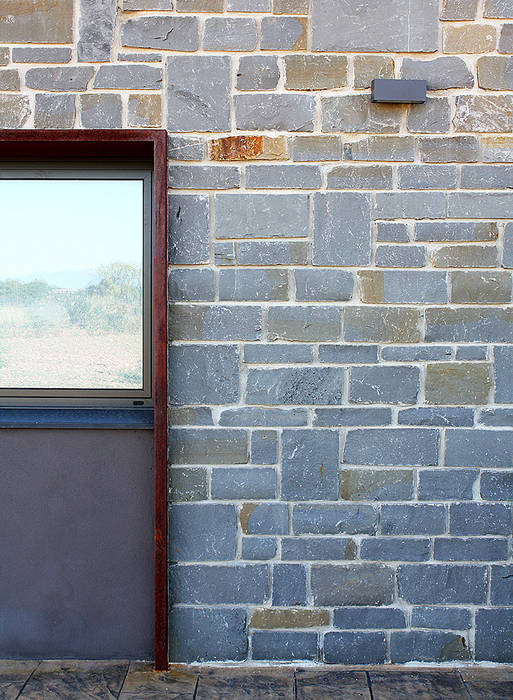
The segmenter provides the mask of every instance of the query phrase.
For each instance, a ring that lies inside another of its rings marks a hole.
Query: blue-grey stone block
[[[208,263],[210,258],[209,227],[209,199],[207,195],[190,195],[174,194],[168,196],[168,259],[170,264],[193,264]]]
[[[295,344],[286,343],[282,344],[265,344],[260,343],[256,344],[248,344],[244,346],[244,363],[267,364],[308,363],[313,361],[313,347],[304,345],[299,343]]]
[[[336,136],[297,136],[292,139],[291,147],[292,153],[292,160],[297,162],[342,160],[342,144],[340,138]]]
[[[507,408],[497,408],[495,409],[485,409],[481,410],[478,423],[484,426],[491,427],[489,426],[498,427],[513,427],[513,409]]]
[[[352,298],[354,286],[354,277],[352,273],[344,270],[295,270],[294,273],[296,288],[296,299],[299,301],[347,301]]]
[[[462,167],[461,180],[461,187],[465,189],[500,189],[507,188],[511,182],[511,166],[507,165],[469,165]]]
[[[286,535],[289,531],[289,515],[287,503],[261,503],[259,504],[245,504],[242,508],[240,514],[241,526],[244,534],[255,535]]]
[[[168,382],[169,403],[181,405],[202,404],[225,404],[237,402],[239,395],[239,354],[237,346],[221,345],[172,345],[168,347],[169,373]]]
[[[397,573],[399,596],[408,603],[417,604],[479,604],[486,602],[487,576],[486,566],[426,564],[405,564],[398,567]]]
[[[381,532],[385,535],[428,535],[441,534],[446,531],[446,508],[442,505],[412,504],[396,505],[383,505],[381,509]]]
[[[470,651],[468,647],[468,640],[451,632],[410,630],[402,632],[395,632],[391,633],[390,652],[392,663],[402,663],[414,661],[427,662],[438,662],[470,659]]]
[[[401,245],[378,245],[376,252],[376,267],[422,267],[426,265],[427,259],[426,247],[422,246],[409,245],[405,246]],[[401,300],[403,302],[404,296]]]
[[[286,265],[306,265],[309,257],[309,243],[305,241],[253,241],[249,242],[245,241],[240,241],[237,245],[237,258],[239,265],[265,265],[269,266]]]
[[[494,501],[513,501],[513,471],[509,472],[491,471],[484,471],[481,475],[481,498]]]
[[[173,269],[170,270],[168,278],[168,299],[174,301],[215,301],[215,274],[213,270],[209,269]]]
[[[410,404],[416,403],[420,385],[420,371],[418,367],[390,366],[367,366],[363,367],[352,367],[350,371],[349,401],[355,403],[377,403]]]
[[[217,195],[215,199],[215,233],[217,238],[253,238],[304,237],[308,235],[308,209],[309,195],[303,194],[251,194],[227,194]]]
[[[353,363],[357,364],[378,363],[378,345],[361,345],[339,344],[319,345],[319,361],[333,364],[346,364]]]
[[[69,63],[71,60],[71,48],[66,47],[13,47],[12,52],[12,62],[15,63]],[[115,6],[114,0],[107,0],[108,3]],[[108,56],[110,56],[110,45],[108,48]],[[4,62],[2,59],[2,65],[5,65],[8,61]],[[77,60],[80,61],[80,56]]]
[[[470,345],[468,346],[460,346],[456,348],[456,354],[455,359],[458,361],[472,361],[487,360],[487,346],[474,346]]]
[[[236,86],[238,90],[274,90],[279,82],[280,76],[280,71],[276,56],[271,56],[254,55],[240,57],[237,73],[237,81]]]
[[[510,218],[513,204],[513,194],[509,192],[492,193],[470,192],[460,192],[456,193],[447,193],[448,205],[447,214],[449,218],[455,218],[498,219],[506,219]]]
[[[169,510],[169,555],[171,560],[184,562],[193,561],[231,560],[235,558],[237,527],[235,506],[231,505],[211,504],[173,504]]]
[[[222,190],[240,188],[241,173],[239,167],[228,165],[190,165],[178,164],[172,163],[168,168],[168,187],[171,189],[203,189]]]
[[[420,339],[419,325],[420,321],[420,311],[414,308],[383,306],[348,306],[343,311],[344,327],[344,340],[356,342],[410,343],[418,343]]]
[[[473,496],[473,488],[479,475],[478,470],[454,469],[437,469],[435,470],[420,470],[419,475],[418,486],[419,500],[424,501],[455,500],[463,500],[467,499],[472,500]]]
[[[446,433],[445,464],[449,466],[488,467],[496,467],[513,468],[513,431],[501,430],[481,430],[475,429],[448,429]]]
[[[507,558],[508,547],[506,539],[480,538],[476,537],[462,538],[451,537],[449,538],[436,538],[434,544],[434,556],[435,560],[444,561],[501,561]]]
[[[342,407],[344,408],[322,409],[315,409],[313,423],[314,427],[362,426],[370,426],[389,425],[391,422],[391,408],[364,408]]]
[[[205,140],[201,138],[185,136],[173,136],[168,139],[168,160],[200,161],[204,159],[205,155]]]
[[[450,346],[424,345],[416,345],[412,346],[383,346],[381,350],[381,358],[386,361],[414,362],[439,361],[450,360],[452,356],[452,350]],[[412,411],[416,409],[406,409]]]
[[[271,426],[305,426],[308,422],[308,415],[306,409],[300,408],[285,409],[275,408],[266,408],[243,407],[239,408],[233,408],[222,411],[219,421],[220,426],[246,426],[250,427]]]
[[[489,242],[497,240],[498,234],[497,224],[494,222],[475,222],[441,221],[436,222],[430,221],[426,222],[418,221],[415,226],[415,241],[437,242],[452,241],[484,241]]]
[[[331,307],[297,306],[290,305],[288,306],[271,306],[268,311],[268,329],[267,336],[269,341],[284,340],[289,341],[312,342],[338,340],[341,332],[341,318],[339,309]]]
[[[421,159],[424,162],[444,163],[447,162],[475,162],[479,160],[479,143],[475,136],[460,136],[447,138],[447,137],[434,138],[419,139],[419,147]]]
[[[116,23],[117,5],[116,0],[98,0],[94,3],[80,2],[79,28],[80,38],[77,48],[77,61],[84,62],[109,61],[111,57],[111,48],[113,41],[114,28]],[[40,19],[44,23],[44,14]]]
[[[362,301],[373,303],[402,303],[406,300],[410,303],[430,304],[447,303],[448,298],[446,273],[442,272],[398,270],[372,271],[365,270],[358,273]],[[404,262],[404,252],[409,258],[416,247],[411,246],[380,246],[378,250],[380,261],[376,257],[376,264],[389,263],[391,254],[392,258],[397,258],[396,248],[400,256],[400,262]],[[412,262],[416,264],[424,265],[425,255],[425,249],[421,248],[419,257],[415,251]],[[381,251],[385,251],[385,256],[381,255]]]
[[[257,48],[258,37],[256,21],[252,18],[230,17],[210,17],[205,20],[203,40],[203,49],[208,50],[221,51],[253,51]]]
[[[273,606],[301,606],[307,604],[307,583],[306,568],[298,564],[276,564],[273,566],[272,583],[272,602]]]
[[[365,605],[379,606],[392,604],[394,596],[395,575],[393,568],[380,564],[357,563],[342,565],[311,565],[311,587],[315,605],[337,606],[354,605],[358,606]]]
[[[426,309],[426,342],[513,342],[513,310],[509,308],[450,308],[439,307]]]
[[[412,627],[421,628],[460,630],[466,630],[471,628],[472,624],[471,610],[459,607],[425,606],[413,607],[411,621]]]
[[[282,550],[281,554],[282,560],[295,561],[306,561],[321,560],[325,561],[338,560],[351,560],[355,558],[356,546],[353,539],[342,537],[323,537],[284,537],[282,540]]]
[[[171,428],[168,434],[168,453],[169,461],[176,464],[245,464],[248,460],[248,440],[247,431],[234,429],[184,428]]]
[[[371,208],[370,195],[366,194],[349,192],[331,192],[327,193],[315,193],[314,198],[313,265],[339,266],[366,265],[370,263],[371,247]]]
[[[512,524],[512,506],[509,504],[493,503],[463,503],[450,505],[450,532],[454,535],[510,535]]]
[[[82,124],[85,128],[120,128],[122,124],[122,108],[121,97],[118,95],[107,93],[105,94],[88,94],[80,96],[80,104]]]
[[[175,663],[193,663],[211,661],[244,661],[247,655],[246,612],[243,608],[208,608],[174,607],[170,613],[170,625],[173,633],[170,637],[170,660]]]
[[[505,229],[504,233],[503,250],[503,257],[502,264],[504,268],[513,268],[513,223],[507,223]]]
[[[339,433],[335,430],[313,430],[284,430],[282,436],[282,470],[281,493],[284,500],[336,500],[338,496],[339,438]]]
[[[409,107],[407,121],[407,128],[410,133],[446,133],[450,130],[451,122],[451,106],[448,98],[434,98],[428,97],[425,103],[421,104],[414,104]]]
[[[298,132],[309,132],[314,131],[315,101],[312,96],[301,94],[287,94],[270,93],[266,94],[243,94],[234,96],[234,105],[237,130],[253,131],[272,130]]]
[[[372,189],[379,190],[391,189],[393,186],[393,170],[391,166],[373,165],[363,165],[345,164],[336,167],[329,171],[327,181],[328,189],[355,190],[361,189],[366,190]]]
[[[374,428],[374,429],[349,430],[346,439],[343,459],[343,463],[352,464],[394,466],[436,466],[438,462],[439,431],[427,429],[399,429],[395,428],[387,429]]]
[[[296,44],[301,38],[305,31],[303,22],[296,17],[281,16],[277,17],[265,17],[262,19],[261,32],[261,50],[287,50],[294,49]]]
[[[277,479],[275,469],[265,468],[220,468],[212,470],[211,481],[211,495],[213,499],[226,500],[238,500],[242,499],[263,500],[277,498]]]
[[[276,538],[268,537],[242,537],[242,559],[251,560],[269,560],[275,558],[277,551],[277,542]]]
[[[251,433],[251,447],[250,451],[251,457],[252,464],[276,464],[278,457],[278,432],[270,430],[258,430]]]
[[[252,647],[253,659],[258,660],[288,661],[303,660],[317,660],[317,632],[279,631],[255,631],[252,635]]]
[[[211,304],[202,304],[188,305],[184,304],[171,306],[168,314],[169,336],[170,340],[260,340],[262,328],[262,306],[243,306]]]
[[[421,80],[426,80],[428,90],[441,90],[453,88],[471,88],[474,84],[474,79],[472,73],[463,59],[456,56],[444,56],[429,60],[419,60],[411,58],[405,58],[402,63],[401,78],[410,80],[414,79]]]
[[[399,411],[398,420],[399,424],[406,425],[414,425],[437,426],[466,426],[471,427],[474,423],[474,412],[472,408],[454,407],[447,407],[427,408],[421,407],[401,410]]]
[[[497,403],[513,403],[513,383],[511,379],[513,371],[513,347],[509,346],[497,346],[494,350],[495,366],[494,364],[495,384],[495,399]]]
[[[513,607],[508,607],[490,609],[477,610],[476,619],[475,655],[477,661],[488,661],[500,663],[513,663]]]
[[[228,269],[220,270],[219,277],[219,300],[224,301],[286,301],[289,295],[288,286],[288,275],[286,270],[274,269]]]
[[[368,607],[361,606],[355,607],[338,608],[334,610],[334,627],[344,629],[401,629],[406,627],[406,620],[404,611],[396,608],[378,607]]]
[[[250,165],[246,167],[246,188],[251,189],[269,188],[282,189],[290,188],[295,189],[320,189],[322,182],[321,173],[318,166],[308,165]]]
[[[377,240],[380,242],[409,242],[408,226],[405,223],[389,222],[377,222]]]
[[[248,404],[265,405],[283,404],[316,405],[335,405],[341,403],[344,380],[344,369],[340,368],[308,367],[301,368],[250,369],[248,373],[247,391],[246,400]]]
[[[491,583],[490,587],[491,591],[491,601],[492,605],[513,605],[513,565],[509,564],[510,565],[492,566],[491,569]]]
[[[377,527],[377,512],[373,506],[367,505],[329,505],[305,504],[294,506],[292,522],[293,531],[295,535],[311,534],[315,535],[366,534],[375,535]]]
[[[364,538],[361,543],[361,548],[360,555],[363,560],[382,561],[427,561],[430,557],[430,541],[426,538],[420,538],[375,537],[371,538]]]
[[[170,568],[169,586],[170,600],[172,604],[182,603],[215,605],[222,604],[234,605],[239,604],[262,604],[268,601],[270,596],[269,569],[268,565],[262,564],[237,564],[233,565],[184,565],[174,566]]]
[[[180,426],[213,426],[212,410],[210,408],[198,406],[188,407],[170,406],[168,412],[168,424],[173,427]]]
[[[375,218],[380,219],[412,218],[415,219],[443,219],[446,215],[446,195],[442,192],[388,192],[386,193],[378,193],[376,197]]]
[[[121,26],[121,41],[124,46],[159,49],[190,52],[195,51],[199,48],[199,25],[198,18],[190,16],[184,17],[160,16],[144,16],[130,19]],[[174,77],[179,71],[175,69],[169,73]]]
[[[207,470],[202,468],[170,468],[168,475],[169,497],[172,503],[208,500]]]
[[[362,664],[381,664],[385,662],[386,654],[386,641],[384,632],[328,632],[324,638],[324,661],[328,663],[357,665]]]
[[[121,65],[103,65],[99,68],[93,83],[94,88],[112,89],[157,90],[161,89],[162,85],[162,69],[157,67],[139,64],[125,64]]]
[[[349,142],[344,143],[344,159],[349,161],[394,162],[413,162],[415,159],[415,139],[410,136],[391,136],[374,135],[361,138],[357,141]],[[357,60],[366,58],[370,60],[372,57],[356,57]],[[383,57],[376,57],[380,60]]]
[[[399,188],[406,190],[428,190],[455,189],[457,186],[457,170],[456,166],[448,165],[406,165],[398,167]]]

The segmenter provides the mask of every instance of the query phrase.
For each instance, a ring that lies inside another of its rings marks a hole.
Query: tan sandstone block
[[[298,15],[309,15],[309,10],[310,0],[273,0],[273,14]]]
[[[211,140],[210,143],[210,159],[216,161],[272,160],[287,160],[287,146],[285,137],[281,136],[277,137],[255,136],[232,136]]]
[[[160,95],[131,95],[128,104],[128,126],[138,126],[157,127],[161,125],[161,99]]]
[[[293,55],[285,57],[285,66],[286,72],[285,85],[286,89],[297,90],[311,90],[332,89],[345,86],[347,82],[347,60],[346,56],[326,55]]]
[[[490,385],[490,368],[488,363],[444,363],[437,364],[428,364],[426,370],[426,403],[434,405],[472,404],[487,404]]]
[[[73,39],[73,0],[0,0],[0,41],[11,43],[71,43]]]
[[[314,610],[280,609],[261,608],[254,611],[251,617],[250,623],[250,627],[261,629],[277,629],[304,628],[326,626],[329,624],[329,611],[320,609]]]
[[[444,52],[453,54],[468,53],[486,53],[494,50],[497,42],[497,36],[495,27],[490,25],[467,24],[469,25],[451,25],[444,27],[444,37],[443,42]]]

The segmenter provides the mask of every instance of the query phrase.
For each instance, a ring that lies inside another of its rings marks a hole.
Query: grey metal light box
[[[372,102],[415,104],[420,104],[426,102],[426,96],[427,84],[425,80],[406,80],[384,79],[376,79],[372,81],[372,89],[371,96]]]

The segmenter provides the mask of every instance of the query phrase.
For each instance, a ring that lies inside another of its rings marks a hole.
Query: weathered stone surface
[[[171,406],[168,410],[168,421],[170,425],[177,426],[213,425],[212,412],[210,408],[204,407],[181,407]]]
[[[413,470],[382,469],[378,470],[364,469],[349,469],[340,471],[340,499],[345,500],[363,501],[398,500],[409,500],[413,498]]]
[[[452,88],[457,88],[472,87],[474,83],[473,73],[469,69],[467,65],[463,59],[456,57],[440,57],[429,61],[406,58],[403,61],[401,72],[401,78],[406,79],[419,79],[426,80],[428,90],[438,90]]]
[[[458,503],[450,505],[450,533],[453,535],[470,536],[479,535],[509,535],[511,531],[512,519],[512,508],[511,504],[506,504],[496,503],[492,504],[486,503]]]
[[[479,0],[443,0],[442,7],[442,11],[440,17],[443,20],[471,20],[475,19]]]
[[[73,127],[75,116],[75,97],[72,95],[52,95],[41,93],[36,95],[35,104],[34,124],[35,128],[50,129],[64,129]]]
[[[169,511],[170,534],[169,541],[169,556],[172,561],[199,561],[230,560],[235,557],[237,542],[237,527],[235,506],[231,505],[204,503],[206,504],[174,504],[170,506]]]
[[[328,626],[329,622],[329,614],[327,610],[312,610],[268,608],[262,608],[254,610],[249,623],[250,627],[261,629],[290,628],[306,628],[313,627]]]
[[[209,200],[207,195],[169,195],[168,200],[168,255],[170,263],[179,264],[196,264],[209,262],[210,253],[209,240]]]
[[[487,18],[502,18],[513,19],[513,8],[511,0],[485,0],[483,12],[483,16]]]
[[[427,538],[414,537],[416,538],[392,537],[375,537],[363,539],[361,543],[360,555],[363,560],[370,561],[406,561],[421,562],[430,559],[430,540]]]
[[[374,304],[387,303],[401,303],[405,301],[409,303],[447,303],[447,283],[445,273],[428,271],[424,272],[398,271],[393,270],[387,271],[365,271],[358,272],[361,298],[361,302]]]
[[[317,632],[279,631],[255,631],[252,636],[252,642],[253,658],[257,660],[276,660],[283,661],[306,660],[317,660]]]
[[[375,508],[369,505],[360,505],[346,504],[342,505],[310,504],[294,505],[292,524],[294,535],[312,534],[319,535],[366,534],[374,535],[377,528],[377,512]]]
[[[486,404],[491,384],[490,377],[490,366],[486,363],[444,363],[442,364],[428,364],[426,370],[426,403],[443,405],[450,404]]]
[[[417,267],[425,267],[427,260],[427,253],[425,247],[421,246],[381,245],[376,248],[375,262],[377,267]]]
[[[208,500],[207,470],[199,468],[173,468],[169,470],[169,495],[172,503]]]
[[[207,50],[230,51],[253,51],[257,47],[258,38],[256,21],[254,19],[237,17],[216,17],[214,18],[209,18],[205,21],[203,39],[203,48]]]
[[[18,71],[14,69],[7,69],[3,70],[0,70],[0,91],[20,91],[20,79]]]
[[[436,218],[437,219],[444,218],[446,214],[446,205],[445,194],[442,192],[388,192],[376,194],[375,217],[381,219],[409,218],[420,219]]]
[[[495,409],[490,409],[482,410],[478,422],[484,426],[507,427],[513,426],[513,411],[508,408],[497,408]],[[497,382],[496,395],[501,385]],[[498,366],[495,366],[496,373],[497,375]],[[498,353],[502,348],[496,348]],[[499,354],[498,359],[501,359]]]
[[[288,188],[299,189],[316,189],[320,188],[322,183],[321,172],[317,166],[309,165],[248,165],[246,169],[246,187],[249,189],[284,189]]]
[[[27,87],[54,92],[85,91],[94,73],[93,67],[85,66],[80,67],[63,67],[56,68],[52,67],[36,68],[31,68],[27,70],[25,80]]]
[[[236,500],[253,498],[258,500],[275,499],[277,494],[275,469],[265,468],[226,468],[212,469],[211,484],[211,494],[213,499],[220,500]]]
[[[487,56],[479,59],[477,63],[479,88],[494,90],[513,90],[513,58],[494,56]]]
[[[484,603],[486,599],[486,566],[456,566],[425,564],[400,565],[397,572],[399,591],[399,596],[409,603],[420,604],[475,604]]]
[[[411,404],[416,403],[420,385],[419,368],[400,366],[366,366],[364,367],[354,367],[350,369],[349,401],[355,403]]]
[[[211,140],[209,146],[209,152],[211,160],[220,161],[272,160],[285,160],[287,157],[287,146],[285,138],[282,136],[277,137],[255,136],[230,136],[217,139]]]
[[[304,237],[308,235],[308,212],[309,196],[301,194],[282,194],[278,195],[268,194],[228,194],[217,196],[215,200],[215,233],[217,238],[251,238]]]
[[[131,126],[157,127],[161,125],[161,99],[160,95],[130,95],[128,103],[128,125]]]
[[[198,19],[194,17],[149,16],[128,19],[121,27],[121,42],[123,46],[180,51],[196,51],[199,47],[199,38]],[[172,61],[170,67],[170,75],[174,78],[186,75],[180,71],[173,71],[178,65]]]
[[[406,409],[399,411],[398,419],[399,425],[418,425],[447,427],[448,426],[464,426],[471,427],[474,423],[474,415],[472,409],[457,407],[451,408],[447,407],[439,408],[420,408]]]
[[[342,146],[340,138],[327,136],[297,136],[292,139],[291,148],[291,156],[293,161],[321,161],[340,160],[342,156]]]
[[[106,94],[89,94],[80,96],[80,106],[82,126],[86,128],[120,128],[122,125],[122,105],[120,95]]]
[[[513,581],[511,580],[513,577],[513,565],[507,565],[497,566],[491,566],[491,603],[494,605],[511,605],[513,601]]]
[[[262,308],[255,306],[214,305],[183,305],[171,307],[169,315],[169,337],[173,340],[259,340],[261,336],[262,320]]]
[[[353,560],[356,555],[356,544],[351,538],[339,537],[306,537],[288,537],[282,538],[282,560],[295,560],[299,561],[322,560],[326,561],[339,560]]]
[[[456,630],[465,630],[470,628],[471,624],[471,615],[469,609],[452,607],[435,607],[424,606],[420,607],[414,607],[412,611],[412,626],[419,628],[449,629]]]
[[[340,313],[338,309],[329,307],[297,306],[273,306],[268,311],[268,340],[272,342],[277,340],[311,342],[338,340],[340,336]]]
[[[346,407],[337,409],[319,409],[315,410],[313,426],[322,427],[354,426],[371,425],[387,425],[391,423],[391,409],[387,408],[373,408]]]
[[[336,0],[313,0],[312,11],[313,38],[312,45],[314,51],[352,51],[357,50],[374,52],[385,51],[406,51],[410,52],[435,51],[438,47],[438,3],[433,0],[414,0],[410,4],[405,0],[393,0],[385,6],[378,0],[353,0],[350,8]],[[409,20],[409,16],[417,18],[413,24]]]
[[[176,4],[176,10],[179,12],[187,12],[191,13],[200,12],[223,12],[223,0],[175,0]]]
[[[313,565],[311,571],[311,582],[314,605],[326,605],[330,606],[345,605],[387,605],[393,602],[394,590],[394,570],[386,565],[368,564],[355,564],[353,565]]]
[[[315,193],[314,198],[313,262],[314,265],[338,266],[355,265],[365,265],[370,262],[371,232],[370,211],[371,203],[369,194],[355,193]]]
[[[503,24],[500,35],[498,51],[500,53],[508,54],[513,53],[513,24]]]
[[[306,567],[298,564],[274,564],[273,569],[272,596],[273,606],[295,606],[307,604],[307,592]]]
[[[497,467],[512,468],[513,438],[513,432],[507,430],[455,429],[446,430],[445,465],[450,466],[483,467]]]
[[[364,364],[368,363],[375,364],[379,361],[377,353],[378,349],[376,345],[361,345],[339,344],[319,345],[319,360],[323,362],[343,364],[347,363]]]
[[[214,244],[214,259],[215,265],[219,267],[235,265],[235,244],[231,241],[216,241]]]
[[[376,165],[361,166],[349,165],[342,165],[329,171],[327,183],[329,189],[391,189],[393,185],[393,172],[391,167]]]
[[[174,607],[170,613],[170,623],[174,632],[170,641],[170,660],[183,663],[195,663],[209,661],[222,661],[226,660],[241,661],[245,659],[247,654],[246,613],[242,608],[214,608]]]
[[[160,10],[173,10],[173,0],[123,0],[123,11],[128,11]]]
[[[394,222],[377,222],[377,240],[380,242],[386,241],[387,242],[409,242],[409,230],[407,224]]]
[[[117,8],[117,0],[80,0],[79,26],[78,61],[86,62],[109,61],[111,57],[111,50],[113,42]]]
[[[278,432],[271,430],[254,430],[251,435],[251,463],[260,465],[271,464],[275,464],[278,460]]]
[[[510,309],[488,308],[440,308],[426,309],[426,342],[513,342],[513,313]]]
[[[226,131],[230,129],[230,57],[205,55],[201,56],[182,56],[172,55],[167,60],[168,75],[167,84],[168,115],[167,126],[170,131],[188,132],[193,131]]]
[[[381,349],[381,358],[386,361],[407,362],[443,361],[451,359],[452,355],[452,351],[450,347],[433,345],[434,344],[424,345],[417,344],[412,346],[383,346]]]
[[[482,136],[483,150],[483,162],[505,162],[510,163],[513,159],[513,138],[506,136]]]
[[[249,603],[260,605],[267,602],[270,594],[269,575],[269,566],[264,564],[201,565],[172,566],[170,573],[170,596],[173,603],[188,603],[199,604],[204,603],[208,605]]]
[[[510,132],[513,128],[513,97],[508,95],[463,95],[456,98],[456,113],[453,122],[456,131],[487,132]]]
[[[259,301],[276,301],[288,299],[288,276],[286,270],[270,269],[266,270],[226,269],[219,273],[219,300],[246,301],[252,300]]]
[[[452,165],[412,165],[398,167],[399,188],[413,190],[417,189],[421,190],[432,189],[455,189],[457,186],[458,176],[458,172],[456,167]]]
[[[271,0],[228,0],[228,5],[227,9],[230,11],[243,12],[271,12]],[[223,4],[222,0],[220,4],[222,9]]]
[[[386,641],[384,632],[329,632],[324,637],[324,662],[329,663],[349,665],[366,664],[383,664],[386,656]],[[346,685],[340,686],[347,683],[347,676],[343,676],[341,680],[336,678],[332,687],[334,693]],[[355,691],[361,697],[366,691],[363,679],[354,683]],[[322,687],[326,687],[324,681]]]
[[[344,312],[344,340],[357,342],[416,343],[420,341],[419,320],[419,311],[413,308],[383,307],[345,307]]]
[[[263,17],[261,25],[261,39],[260,46],[262,50],[296,50],[294,51],[306,50],[307,42],[307,23],[305,19],[294,17]]]
[[[415,142],[413,137],[393,136],[370,136],[366,138],[344,144],[344,159],[356,161],[405,161],[407,162],[415,160]]]
[[[484,660],[502,663],[511,663],[513,656],[513,608],[502,607],[495,609],[481,609],[477,611],[476,618],[476,633],[475,650],[476,660]]]
[[[260,343],[256,344],[248,344],[244,346],[244,362],[249,363],[265,364],[266,363],[275,364],[312,362],[313,358],[313,347],[308,345],[301,344],[281,343],[275,343],[265,344]]]
[[[288,405],[292,404],[305,405],[335,405],[341,403],[344,378],[344,370],[337,368],[291,368],[269,369],[250,369],[248,373],[247,395],[246,400],[248,404],[265,405]]]
[[[12,61],[15,63],[68,63],[71,59],[71,48],[59,47],[13,47],[12,52]],[[0,61],[0,66],[5,64]]]
[[[464,346],[456,347],[456,352],[455,359],[459,361],[471,361],[488,360],[488,355],[487,346],[482,346],[474,345]]]
[[[401,429],[372,428],[368,429],[353,429],[348,431],[342,461],[346,464],[376,465],[391,466],[434,466],[438,464],[439,431],[427,429]]]
[[[444,505],[408,504],[395,504],[381,506],[381,533],[384,535],[433,535],[446,533],[446,509]]]
[[[335,500],[338,496],[339,434],[337,430],[284,430],[282,437],[282,476],[281,495],[286,500]]]
[[[301,301],[347,301],[352,298],[354,285],[354,278],[351,272],[343,270],[295,270],[294,275],[296,290],[296,300]]]
[[[8,43],[71,43],[73,39],[73,0],[54,0],[50,2],[41,2],[37,0],[18,0],[14,3],[10,0],[1,0],[0,5],[0,41]]]
[[[460,660],[467,660],[471,658],[467,639],[452,632],[411,630],[402,632],[393,632],[391,636],[390,654],[392,663],[399,663],[415,661],[428,662],[442,662]]]
[[[403,611],[397,608],[363,607],[365,606],[353,607],[349,607],[335,609],[334,614],[334,626],[338,628],[347,629],[394,629],[406,627],[405,615]]]
[[[309,15],[309,0],[273,0],[273,14],[300,15]]]
[[[448,561],[490,561],[505,560],[507,557],[507,543],[506,539],[494,539],[490,537],[473,537],[459,537],[435,538],[434,543],[434,556],[435,560]]]
[[[322,132],[328,132],[391,133],[399,133],[402,111],[402,107],[398,105],[372,103],[366,95],[347,95],[343,96],[326,97],[322,99]]]
[[[162,69],[151,66],[132,64],[134,65],[125,64],[127,65],[105,65],[100,67],[96,75],[93,86],[94,88],[121,89],[147,89],[156,90],[161,88],[162,78]]]
[[[171,403],[187,405],[200,404],[225,404],[237,402],[239,394],[239,357],[238,350],[235,346],[187,345],[169,346],[168,353],[170,371],[168,379],[168,391]],[[179,367],[179,371],[174,370]]]
[[[204,140],[200,138],[175,136],[168,138],[168,159],[175,160],[198,161],[203,159],[205,155],[205,144]]]
[[[176,464],[237,464],[246,463],[248,458],[247,431],[234,429],[180,428],[174,428],[169,431],[169,443],[168,448],[170,461]]]
[[[265,426],[305,426],[308,422],[308,416],[306,410],[302,408],[286,409],[271,408],[265,409],[250,407],[242,407],[244,408],[227,409],[222,412],[219,421],[220,425],[235,426],[248,426],[252,427]]]
[[[294,94],[275,94],[255,95],[246,94],[234,96],[234,103],[237,130],[270,130],[302,132],[314,131],[315,99],[308,95]]]
[[[277,539],[270,537],[243,537],[242,542],[242,559],[267,561],[274,558],[276,556],[277,548]]]
[[[287,504],[281,503],[266,503],[260,504],[248,503],[241,507],[239,516],[242,532],[249,535],[281,535],[288,534],[289,528],[289,520]]]
[[[513,384],[511,381],[511,374],[513,366],[513,348],[505,346],[500,346],[495,348],[494,352],[495,366],[494,364],[495,376],[495,399],[497,403],[513,403]],[[502,343],[504,339],[500,340],[497,341]]]
[[[445,53],[458,54],[465,54],[486,53],[494,50],[496,46],[497,36],[495,26],[488,24],[481,24],[474,23],[465,25],[448,25],[444,27],[443,48]]]
[[[0,65],[3,66],[8,64],[10,59],[10,49],[7,47],[0,47]]]
[[[237,90],[271,90],[275,89],[280,78],[280,70],[278,64],[277,57],[271,56],[253,55],[255,56],[245,56],[240,58],[237,74]]]
[[[162,54],[156,53],[145,52],[139,53],[125,52],[121,53],[120,51],[117,56],[117,60],[121,62],[129,62],[158,63],[162,62]]]
[[[284,57],[285,69],[285,88],[293,90],[311,90],[334,89],[347,85],[347,57],[337,55],[290,55]]]
[[[513,501],[513,471],[509,472],[501,472],[487,471],[482,473],[480,490],[482,498],[488,500],[502,500]]]
[[[479,145],[475,136],[460,136],[458,137],[419,139],[419,148],[421,160],[425,162],[443,163],[444,162],[475,162],[479,160]]]
[[[468,272],[458,271],[450,273],[451,283],[451,300],[453,303],[502,304],[511,302],[512,286],[511,273],[501,271],[487,272],[481,271],[477,272],[471,271]]]
[[[431,241],[435,242],[452,241],[496,241],[498,237],[498,228],[496,222],[473,222],[441,221],[439,222],[418,222],[415,226],[415,240],[420,241]]]
[[[507,165],[471,165],[462,167],[461,187],[464,189],[491,189],[508,188],[511,182],[511,166]]]
[[[442,247],[434,251],[432,255],[433,266],[450,268],[461,267],[496,267],[498,259],[498,252],[495,246],[455,245]]]
[[[394,78],[394,61],[392,57],[383,56],[358,55],[354,57],[354,87],[363,89],[371,87],[372,80],[377,79],[389,79]]]
[[[412,105],[408,111],[408,119],[407,123],[408,131],[415,133],[443,133],[449,131],[451,124],[451,112],[449,102],[447,98],[428,98],[424,104],[416,105]]]

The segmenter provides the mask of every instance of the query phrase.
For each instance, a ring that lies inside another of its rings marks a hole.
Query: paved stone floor
[[[249,668],[217,667],[174,667],[164,673],[154,673],[149,664],[118,661],[90,662],[64,661],[0,661],[0,700],[13,700],[20,698],[33,700],[74,699],[102,699],[119,698],[123,700],[164,699],[205,700],[252,698],[258,699],[323,700],[367,700],[438,699],[511,700],[513,696],[513,666],[487,668],[469,667],[445,669],[402,667],[323,667],[315,668],[269,667]]]

